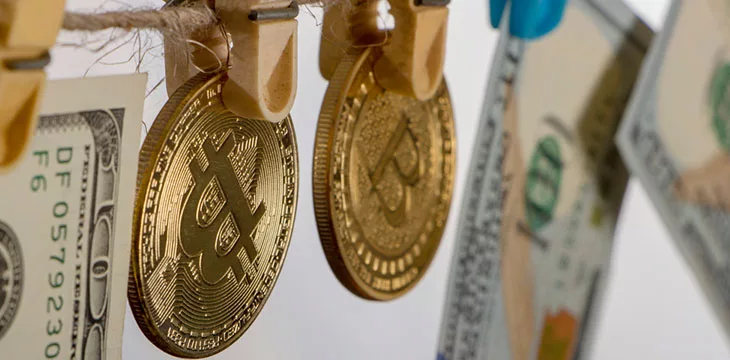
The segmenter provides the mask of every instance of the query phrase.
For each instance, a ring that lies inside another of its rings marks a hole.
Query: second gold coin
[[[329,263],[340,282],[357,296],[374,300],[391,300],[408,292],[424,274],[436,253],[446,222],[451,202],[455,165],[455,147],[453,114],[448,90],[444,81],[434,97],[426,101],[399,95],[385,89],[378,84],[373,73],[373,65],[380,55],[379,49],[372,48],[361,52],[346,55],[335,70],[323,102],[318,125],[314,155],[313,186],[315,213],[322,245]]]

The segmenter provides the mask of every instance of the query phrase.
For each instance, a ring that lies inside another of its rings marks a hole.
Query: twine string
[[[209,30],[218,24],[218,20],[214,11],[202,2],[196,1],[184,6],[168,6],[161,9],[145,9],[118,11],[112,11],[100,13],[89,13],[65,12],[62,28],[71,31],[99,31],[114,28],[120,28],[130,30],[135,28],[156,30],[162,32],[173,32],[187,34]],[[298,5],[318,5],[326,7],[340,0],[297,0]]]

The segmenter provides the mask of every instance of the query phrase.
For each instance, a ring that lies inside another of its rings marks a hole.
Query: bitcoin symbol
[[[209,138],[203,142],[203,151],[209,163],[205,171],[195,158],[190,162],[189,167],[195,184],[188,196],[182,217],[182,224],[195,224],[182,230],[181,242],[184,252],[191,257],[200,256],[199,260],[202,277],[207,282],[213,284],[218,282],[230,268],[239,282],[244,276],[244,269],[238,256],[243,247],[249,261],[253,263],[257,256],[258,252],[253,241],[253,233],[266,210],[264,203],[260,204],[251,210],[249,190],[255,187],[256,179],[252,178],[252,174],[257,176],[256,161],[257,152],[255,138],[242,143],[243,148],[236,146],[233,136],[229,132],[220,147],[216,149]],[[237,177],[236,169],[249,178],[242,181]],[[232,153],[237,160],[234,165],[229,157]]]
[[[416,185],[420,179],[421,171],[420,159],[416,145],[417,140],[409,126],[409,118],[404,115],[387,144],[384,152],[377,164],[375,170],[370,173],[370,178],[373,190],[377,195],[386,220],[391,226],[396,227],[402,225],[406,218],[407,207],[410,202],[408,188]],[[378,189],[378,185],[382,180],[386,169],[390,164],[394,167],[403,195],[400,199],[397,206],[393,209],[389,206],[382,192]],[[409,171],[405,171],[396,158],[396,151],[404,140],[409,139],[413,145],[416,158],[416,165]]]

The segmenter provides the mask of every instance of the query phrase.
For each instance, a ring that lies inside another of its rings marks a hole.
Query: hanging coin
[[[355,294],[363,298],[382,301],[397,298],[411,289],[425,273],[438,248],[449,211],[452,193],[455,159],[453,114],[448,90],[444,80],[433,97],[424,101],[394,93],[380,86],[374,75],[374,65],[383,53],[376,47],[345,55],[334,70],[324,99],[317,129],[313,173],[314,203],[319,233],[329,264],[342,284]]]
[[[289,246],[296,208],[298,185],[298,167],[297,146],[290,117],[278,123],[237,117],[223,105],[221,92],[228,75],[219,73],[213,76],[200,74],[188,81],[171,97],[152,126],[141,150],[132,247],[132,272],[128,294],[132,310],[143,333],[161,349],[175,356],[199,358],[212,355],[228,347],[244,333],[258,315],[271,292],[280,272]]]

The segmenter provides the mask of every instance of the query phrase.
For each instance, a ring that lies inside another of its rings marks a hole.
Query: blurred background
[[[459,166],[451,216],[439,250],[430,270],[415,289],[400,299],[385,303],[368,302],[355,297],[342,287],[330,270],[319,243],[311,200],[311,169],[314,134],[320,106],[327,84],[319,74],[317,60],[322,15],[320,9],[301,7],[299,19],[299,91],[293,111],[299,145],[301,173],[299,205],[292,243],[280,278],[272,295],[255,323],[239,341],[213,359],[339,359],[356,360],[385,359],[408,360],[435,359],[447,278],[468,164],[497,37],[487,22],[487,0],[453,0],[451,6],[445,73],[451,90],[457,129]],[[690,272],[671,240],[644,191],[635,180],[628,187],[615,241],[610,279],[600,316],[592,320],[599,324],[591,358],[602,360],[627,359],[729,359],[730,350],[720,327]],[[110,31],[90,35],[63,33],[54,52],[49,74],[53,79],[126,73],[140,71],[150,73],[144,121],[149,126],[166,100],[161,40],[156,34]],[[154,359],[169,358],[145,339],[128,310],[124,334],[123,359]],[[162,5],[162,0],[67,0],[67,9],[77,11],[138,7],[156,8]],[[628,4],[655,30],[660,30],[670,0],[627,0]]]

